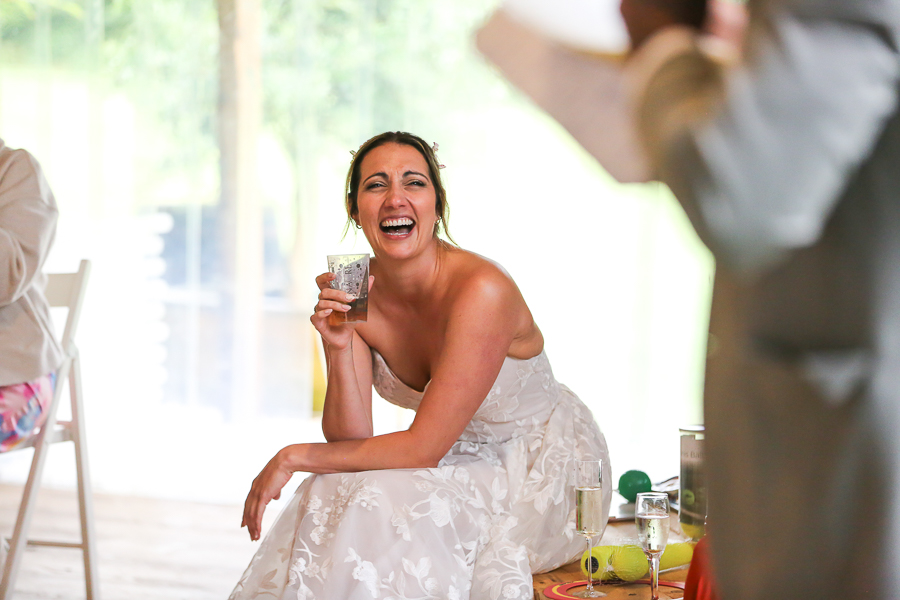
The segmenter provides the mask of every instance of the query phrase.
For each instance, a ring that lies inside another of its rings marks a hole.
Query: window
[[[544,333],[555,374],[590,405],[610,443],[614,469],[643,468],[658,480],[678,472],[678,425],[698,420],[711,261],[666,190],[658,186],[618,186],[563,131],[500,78],[474,49],[473,32],[497,5],[491,0],[423,3],[417,0],[221,0],[214,2],[111,0],[13,0],[0,3],[0,135],[10,146],[27,148],[42,162],[62,213],[48,271],[73,270],[82,257],[95,262],[79,337],[83,358],[92,472],[97,490],[233,502],[242,501],[251,480],[274,451],[291,442],[322,440],[314,408],[316,340],[308,319],[315,301],[314,275],[325,270],[325,254],[367,249],[365,240],[351,231],[343,241],[342,188],[351,150],[376,132],[403,129],[439,143],[451,209],[450,229],[461,246],[497,260],[514,276]],[[411,416],[380,402],[375,421],[380,432],[403,427]],[[47,478],[65,484],[68,474],[56,473],[52,456]],[[658,447],[646,443],[651,434],[663,440]]]

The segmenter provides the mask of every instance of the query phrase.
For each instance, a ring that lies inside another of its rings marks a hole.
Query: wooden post
[[[220,69],[218,114],[221,194],[221,240],[225,266],[225,304],[230,311],[231,327],[232,419],[253,415],[257,400],[264,258],[263,253],[262,217],[257,171],[257,140],[261,118],[261,99],[260,0],[217,0],[220,35],[219,65]]]

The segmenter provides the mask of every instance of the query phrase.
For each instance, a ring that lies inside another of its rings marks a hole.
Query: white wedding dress
[[[550,570],[573,560],[583,552],[586,542],[574,529],[573,461],[577,458],[603,459],[605,523],[612,495],[607,445],[588,408],[569,390],[555,380],[545,353],[528,360],[506,358],[492,389],[460,437],[436,468],[387,470],[308,476],[283,510],[232,593],[232,600],[259,598],[333,600],[382,599],[449,599],[454,600],[533,599],[531,574]],[[415,411],[423,394],[408,387],[393,374],[381,356],[373,350],[374,387],[384,399]]]

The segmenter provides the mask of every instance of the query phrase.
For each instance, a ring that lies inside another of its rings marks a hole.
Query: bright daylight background
[[[325,254],[367,249],[363,236],[343,239],[342,185],[352,148],[383,130],[409,130],[439,144],[451,207],[450,232],[463,247],[500,261],[515,278],[542,329],[555,374],[590,406],[609,442],[615,478],[629,468],[643,469],[656,481],[678,473],[678,426],[701,421],[700,399],[712,262],[669,193],[662,185],[619,186],[563,130],[500,77],[474,49],[473,34],[497,6],[497,0],[420,1],[416,0],[258,0],[258,12],[237,16],[242,37],[232,73],[218,51],[230,38],[218,11],[232,2],[165,0],[0,0],[0,136],[12,147],[26,147],[41,161],[60,206],[58,233],[47,271],[74,270],[82,257],[94,263],[78,340],[83,356],[90,461],[95,491],[241,504],[252,479],[276,450],[293,442],[323,440],[313,399],[316,341],[308,318],[315,300],[314,276],[325,269]],[[55,447],[44,480],[52,487],[73,487],[72,455]],[[379,433],[403,427],[412,416],[377,399],[376,418]],[[24,481],[30,452],[0,458],[0,482]]]

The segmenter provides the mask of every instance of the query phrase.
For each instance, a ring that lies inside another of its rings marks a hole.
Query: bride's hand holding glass
[[[351,295],[331,287],[331,282],[335,277],[334,273],[326,272],[316,277],[316,284],[320,290],[313,314],[310,320],[326,344],[337,350],[349,349],[355,327],[347,324],[333,325],[329,318],[333,311],[346,312],[350,310],[350,302],[354,299]],[[370,276],[368,281],[369,291],[373,287],[374,276]]]

